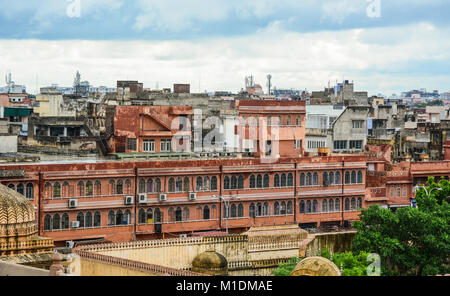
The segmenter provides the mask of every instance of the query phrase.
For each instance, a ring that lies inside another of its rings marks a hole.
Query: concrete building
[[[332,128],[332,123],[341,115],[345,108],[344,106],[336,105],[307,105],[306,108],[306,151],[312,153],[317,153],[319,148],[330,148],[327,138],[328,130]]]
[[[328,142],[333,152],[342,153],[349,153],[362,152],[367,142],[367,120],[369,113],[369,106],[348,106],[334,122],[333,121],[332,127],[328,135]]]

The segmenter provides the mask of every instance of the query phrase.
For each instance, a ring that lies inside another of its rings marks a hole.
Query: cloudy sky
[[[437,89],[442,92],[450,90],[450,1],[444,0],[202,0],[0,0],[0,75],[11,70],[14,82],[26,85],[29,92],[34,93],[36,88],[54,83],[70,87],[77,70],[93,85],[115,86],[116,80],[131,79],[144,82],[144,87],[171,87],[173,83],[190,83],[192,92],[221,90],[238,91],[244,86],[244,76],[252,74],[257,82],[265,88],[267,74],[271,74],[275,87],[320,90],[329,83],[346,79],[355,81],[355,90],[368,90],[370,95],[381,93],[388,95],[415,88]]]

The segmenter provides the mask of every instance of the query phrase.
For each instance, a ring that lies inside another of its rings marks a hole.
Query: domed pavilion
[[[52,252],[54,247],[53,240],[48,238],[44,238],[37,236],[38,229],[35,217],[35,210],[30,201],[26,199],[23,195],[5,186],[0,184],[0,259],[5,256],[9,256],[40,253]]]

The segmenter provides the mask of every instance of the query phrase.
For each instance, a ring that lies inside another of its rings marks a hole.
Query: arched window
[[[44,230],[51,230],[52,225],[51,220],[52,220],[50,215],[48,214],[46,214],[44,220]]]
[[[250,177],[249,184],[250,182],[250,188],[254,188],[256,187],[255,176],[252,174]]]
[[[329,185],[328,178],[328,174],[327,172],[323,172],[322,180],[323,186],[327,186]]]
[[[61,223],[60,216],[58,213],[53,216],[53,227],[54,231],[56,229],[60,229],[61,227]]]
[[[268,216],[269,214],[269,206],[268,202],[264,202],[263,209],[263,216]]]
[[[251,203],[249,207],[249,216],[252,217],[250,218],[255,217],[255,207],[254,203]]]
[[[81,212],[80,211],[77,215],[77,221],[79,222],[79,226],[80,228],[84,227],[84,214]]]
[[[301,213],[305,213],[305,202],[302,200],[301,199],[299,206],[299,212]]]
[[[130,179],[126,179],[125,184],[125,194],[132,194],[132,184]]]
[[[230,189],[230,180],[228,176],[225,176],[224,179],[224,189]]]
[[[147,210],[146,217],[146,222],[144,223],[153,223],[153,212],[152,208],[148,208]],[[155,211],[155,216],[156,214],[156,209]]]
[[[347,170],[347,172],[345,172],[345,184],[350,184],[350,174]]]
[[[177,192],[181,192],[183,189],[183,184],[182,179],[181,177],[177,177],[175,187],[175,191]]]
[[[8,183],[8,188],[11,188],[9,189],[15,190],[15,185],[11,183],[9,185]],[[48,182],[47,184],[49,184]]]
[[[83,181],[79,181],[77,185],[78,193],[77,191],[78,196],[84,196],[85,194],[85,190],[84,183]]]
[[[23,195],[24,195],[24,185],[23,183],[19,183],[17,186],[17,192]]]
[[[318,174],[315,172],[314,171],[313,178],[313,185],[318,185]]]
[[[269,175],[268,174],[264,174],[263,183],[264,188],[268,188],[270,185]]]
[[[281,187],[286,187],[287,183],[286,185],[286,174],[282,173],[284,174],[281,174]]]
[[[280,176],[277,174],[275,174],[274,177],[274,187],[280,187]]]
[[[332,186],[335,182],[334,177],[334,173],[332,172],[329,173],[329,178],[328,178],[330,186],[331,184]]]
[[[329,200],[329,204],[328,208],[330,212],[333,212],[334,210],[334,203],[333,199],[331,199]]]
[[[108,225],[114,225],[116,224],[115,215],[114,211],[110,210],[112,211],[109,211],[108,216]]]
[[[341,184],[341,175],[339,171],[337,171],[335,175],[335,184]]]
[[[292,214],[293,207],[292,205],[292,201],[288,201],[287,206],[287,214]]]
[[[175,192],[175,182],[174,178],[170,177],[172,178],[169,178],[168,183],[168,192]]]
[[[172,207],[171,206],[168,210],[168,218],[170,222],[173,222],[174,220],[174,208]]]
[[[306,174],[302,173],[300,175],[300,186],[304,186],[306,185],[305,182],[305,175]]]
[[[312,177],[311,173],[307,173],[306,176],[306,186],[311,186],[312,184]]]
[[[318,204],[317,200],[314,200],[313,203],[313,212],[316,213],[318,212]]]
[[[353,171],[351,173],[351,184],[356,184],[356,173],[357,172]]]
[[[114,195],[115,193],[115,189],[116,189],[115,185],[115,181],[111,179],[109,182],[109,194]]]
[[[155,179],[155,185],[154,183],[155,189],[154,187],[154,192],[158,192],[157,193],[161,192],[161,180],[158,178]]]
[[[55,182],[53,185],[53,196],[54,198],[58,198],[61,197],[61,187],[59,182]]]
[[[141,208],[138,213],[138,223],[141,224],[145,224],[146,222],[146,214],[145,210]]]
[[[237,213],[236,212],[237,209],[235,204],[233,203],[230,208],[230,216],[233,218],[235,218]]]
[[[145,188],[146,186],[145,181],[144,179],[140,179],[139,184],[139,193],[144,193],[146,192]]]
[[[60,228],[65,229],[69,229],[69,215],[66,213],[65,212],[62,216],[62,225],[61,225],[62,227]]]
[[[117,182],[116,187],[116,194],[123,194],[123,180],[119,179]]]
[[[325,198],[322,202],[322,212],[328,212],[328,203],[326,199]]]
[[[231,189],[236,189],[237,187],[237,177],[234,175],[232,175],[231,180]]]
[[[86,184],[86,196],[92,196],[93,194],[93,185],[91,181],[87,181]]]
[[[203,181],[202,177],[198,176],[196,179],[196,191],[202,191],[203,189]]]
[[[357,207],[358,209],[362,209],[362,198],[360,197],[358,197],[357,203]]]
[[[69,195],[70,186],[68,182],[66,181],[65,181],[62,186],[62,196],[65,197],[69,197],[70,193]]]
[[[205,205],[203,209],[203,219],[205,220],[209,220],[210,218],[210,210],[208,206],[209,205]]]
[[[183,182],[183,191],[188,192],[190,191],[190,181],[189,177],[185,176],[187,177],[184,177]]]
[[[189,221],[190,217],[190,212],[188,207],[186,205],[183,210],[183,218],[182,216],[183,221]]]
[[[286,213],[286,205],[285,201],[283,201],[281,202],[280,213],[281,215],[285,215]]]
[[[301,124],[301,120],[300,116],[297,116],[296,119],[296,126],[300,126]]]
[[[101,225],[101,213],[98,211],[97,210],[94,214],[94,227],[100,227]]]
[[[288,186],[292,187],[293,185],[293,175],[292,173],[288,173],[287,180],[287,186]]]
[[[217,177],[215,176],[214,175],[211,179],[211,190],[217,190]]]
[[[244,209],[243,204],[239,204],[238,207],[238,217],[243,217],[244,215]]]
[[[351,210],[355,210],[356,208],[356,199],[353,197],[351,200]]]
[[[177,207],[175,211],[175,221],[179,222],[182,221],[182,211],[181,207]]]
[[[154,183],[152,178],[149,178],[147,181],[147,192],[150,193],[154,192],[155,188],[154,187]]]
[[[131,213],[129,209],[128,208],[125,212],[124,218],[123,220],[123,224],[127,225],[130,224],[131,224]]]
[[[262,205],[259,201],[256,206],[256,215],[257,217],[262,216]]]
[[[341,211],[340,206],[340,201],[337,197],[335,200],[335,211],[339,212]]]
[[[122,225],[124,221],[124,216],[122,210],[118,210],[116,214],[116,225]]]
[[[238,187],[239,189],[243,189],[244,187],[244,177],[243,175],[239,175],[238,182]]]
[[[96,196],[100,196],[102,193],[101,186],[101,182],[98,180],[96,180],[94,184],[95,188],[95,194]]]
[[[26,197],[29,199],[34,199],[34,187],[32,183],[27,183],[26,188]]]
[[[256,183],[257,188],[262,188],[262,176],[263,175],[259,174],[257,176],[257,185]]]
[[[85,218],[85,226],[88,227],[92,227],[92,214],[91,212],[87,212]]]
[[[154,219],[155,223],[161,223],[162,221],[162,216],[161,212],[159,208],[156,208],[154,211]]]
[[[210,180],[208,176],[204,177],[204,189],[205,191],[209,191],[210,187]]]
[[[350,201],[347,197],[344,202],[345,210],[345,211],[349,211],[350,209]]]
[[[279,215],[280,213],[280,208],[279,203],[277,200],[274,204],[274,215]]]
[[[397,186],[397,196],[400,197],[401,193],[401,191],[400,186]]]
[[[287,115],[287,118],[286,125],[291,125],[291,116],[289,115]]]
[[[306,205],[306,213],[311,213],[312,209],[311,202],[310,200],[307,200]]]
[[[363,182],[363,178],[362,171],[358,171],[357,176],[357,183],[362,184]]]

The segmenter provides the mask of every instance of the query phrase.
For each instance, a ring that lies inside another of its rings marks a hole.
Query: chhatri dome
[[[53,248],[53,241],[50,239],[42,238],[37,236],[38,231],[35,216],[35,210],[30,201],[21,194],[1,184],[0,185],[0,256],[17,255],[22,254],[42,252],[47,252]]]
[[[227,271],[227,266],[228,266],[226,258],[222,255],[214,251],[210,250],[202,253],[196,256],[192,262],[192,270],[197,272],[210,274],[213,275],[226,275]]]

